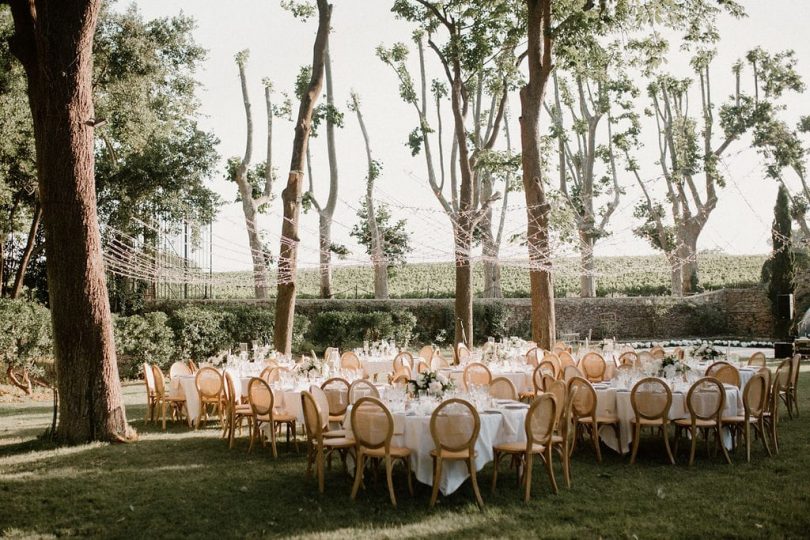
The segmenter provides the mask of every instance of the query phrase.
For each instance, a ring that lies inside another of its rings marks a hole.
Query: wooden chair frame
[[[672,402],[672,394],[668,385],[660,379],[655,377],[647,377],[638,381],[633,387],[631,391],[631,405],[634,412],[633,425],[633,442],[630,463],[634,465],[640,441],[641,427],[656,427],[661,430],[664,441],[667,454],[671,464],[675,464],[675,459],[671,449],[668,436],[669,414]],[[640,412],[637,403],[637,394],[643,386],[648,384],[656,385],[663,389],[665,396],[665,404],[657,414],[647,414]]]
[[[430,421],[430,430],[434,445],[434,450],[430,452],[433,460],[433,470],[432,493],[429,505],[431,509],[437,501],[442,471],[442,465],[444,460],[464,461],[468,468],[477,505],[482,509],[484,504],[478,486],[475,459],[476,454],[474,448],[480,432],[480,418],[475,408],[469,402],[456,398],[443,401],[432,413]],[[465,443],[457,446],[449,446],[442,443],[441,435],[437,431],[437,422],[440,414],[443,410],[452,405],[459,405],[467,408],[473,418],[473,427],[471,435]]]

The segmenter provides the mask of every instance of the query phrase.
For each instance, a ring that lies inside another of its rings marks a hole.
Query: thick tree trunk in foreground
[[[686,231],[682,250],[682,280],[683,284],[682,286],[683,296],[697,293],[696,287],[699,282],[697,254],[697,242],[700,230],[694,232]]]
[[[335,139],[335,126],[330,113],[326,120],[327,153],[330,175],[330,185],[327,203],[319,212],[320,258],[319,256],[321,288],[321,298],[333,299],[332,280],[332,273],[331,226],[338,196],[338,174]],[[334,110],[334,93],[331,66],[331,58],[327,36],[324,64],[326,89],[326,99],[329,110]]]
[[[24,278],[36,243],[36,238],[39,228],[42,216],[42,206],[37,202],[35,209],[26,245],[21,258],[20,264],[17,270],[13,287],[10,294],[11,299],[18,298],[22,290]]]
[[[462,342],[468,347],[473,347],[473,306],[472,283],[472,265],[470,260],[471,236],[468,232],[470,226],[465,223],[466,219],[460,216],[458,225],[461,230],[455,233],[456,264],[455,279],[455,339],[454,346]]]
[[[274,333],[274,347],[285,354],[291,353],[296,291],[298,229],[306,153],[311,126],[311,120],[314,107],[323,85],[324,73],[324,58],[331,17],[332,6],[324,0],[318,0],[319,23],[313,50],[312,74],[307,91],[302,97],[296,122],[290,169],[287,184],[282,193],[282,198],[284,217],[282,228],[278,268],[278,278]]]
[[[540,153],[541,132],[540,127],[540,115],[546,85],[553,67],[551,61],[551,0],[526,0],[528,9],[528,53],[529,81],[520,89],[522,162],[524,191],[527,205],[527,240],[530,264],[530,281],[532,308],[532,339],[541,347],[550,349],[556,336],[556,323],[549,237],[549,206],[546,199],[542,179],[543,168]]]
[[[117,366],[96,209],[93,142],[92,57],[93,36],[101,4],[100,0],[10,0],[16,30],[11,42],[12,53],[20,59],[27,73],[29,98],[33,117],[40,195],[45,225],[47,268],[58,382],[60,415],[55,438],[68,443],[81,443],[94,440],[115,440],[135,436],[126,421]]]
[[[580,296],[586,298],[591,298],[596,296],[595,262],[593,253],[594,245],[594,239],[581,231],[580,232],[580,250],[581,267],[580,273],[581,289]]]

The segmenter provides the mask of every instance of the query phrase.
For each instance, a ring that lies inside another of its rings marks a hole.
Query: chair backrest
[[[359,399],[368,396],[379,398],[379,391],[372,383],[364,379],[357,379],[351,383],[349,390],[349,402],[352,404],[356,403]]]
[[[341,368],[344,369],[358,371],[362,369],[362,365],[359,358],[353,351],[347,351],[342,354],[340,362]]]
[[[459,343],[456,347],[456,357],[457,363],[463,363],[469,361],[472,355],[470,350],[464,343]]]
[[[675,347],[673,351],[673,353],[677,359],[682,360],[684,359],[684,355],[685,355],[683,348],[679,347]]]
[[[605,361],[602,356],[595,352],[589,352],[584,355],[580,362],[580,369],[588,380],[592,382],[599,382],[603,380],[606,367]]]
[[[286,373],[291,373],[291,369],[284,367],[271,367],[267,368],[263,371],[260,377],[270,384],[280,381],[282,375]],[[264,371],[268,373],[265,375]]]
[[[321,417],[317,403],[315,399],[311,393],[307,391],[301,391],[302,409],[307,436],[309,440],[314,439],[320,441],[323,435],[323,427],[321,423]]]
[[[797,386],[800,369],[800,363],[801,355],[797,354],[791,358],[790,363],[791,367],[790,374],[790,385],[791,389],[795,390]]]
[[[579,368],[573,365],[570,365],[565,368],[563,372],[563,380],[568,383],[572,378],[577,377],[584,377],[584,375]]]
[[[421,348],[419,352],[419,356],[426,361],[430,362],[434,354],[434,349],[432,345],[426,345]]]
[[[489,392],[490,396],[499,399],[517,400],[519,398],[517,389],[512,381],[506,377],[497,377],[491,380],[489,387]]]
[[[441,354],[439,351],[435,351],[429,361],[431,370],[436,370],[449,367],[449,364],[445,358]]]
[[[558,380],[548,381],[545,389],[545,393],[553,395],[555,398],[558,406],[556,410],[558,418],[555,420],[559,421],[559,417],[565,408],[566,404],[566,400],[567,388],[565,382]]]
[[[322,384],[321,388],[326,394],[329,404],[329,414],[335,416],[339,416],[345,413],[348,407],[349,401],[348,401],[350,385],[345,379],[336,377],[329,379]]]
[[[403,372],[394,375],[391,381],[391,384],[396,386],[400,385],[404,385],[408,384],[411,379],[409,374]]]
[[[393,361],[393,372],[395,373],[406,367],[410,369],[414,368],[414,359],[410,352],[402,351],[397,354]]]
[[[536,367],[539,363],[539,359],[538,357],[539,351],[537,347],[533,347],[526,354],[526,363],[531,366]]]
[[[767,406],[768,392],[768,383],[766,377],[762,374],[757,373],[747,382],[743,391],[743,403],[746,416],[751,417],[760,417]]]
[[[177,362],[174,362],[170,368],[169,373],[170,379],[173,380],[179,376],[187,376],[193,374],[191,370],[187,364],[178,360]]]
[[[718,370],[726,366],[732,366],[729,362],[725,361],[716,361],[707,367],[706,371],[704,376],[708,377],[715,376]]]
[[[270,387],[267,382],[260,378],[252,377],[248,384],[248,398],[253,414],[257,416],[272,416],[274,404],[274,395]]]
[[[329,402],[326,394],[318,385],[310,385],[309,390],[317,406],[321,424],[324,431],[328,430],[329,422]]]
[[[540,362],[539,367],[543,373],[549,374],[556,379],[560,377],[559,376],[560,372],[558,366],[551,362],[546,360],[545,361],[545,357],[544,360]]]
[[[594,417],[596,412],[597,396],[595,390],[589,381],[582,377],[574,377],[568,383],[569,388],[576,387],[576,392],[572,408],[572,414],[578,418]]]
[[[574,435],[575,431],[572,427],[572,406],[578,390],[577,386],[571,387],[567,388],[565,401],[562,405],[558,403],[557,405],[562,408],[562,414],[560,414],[557,428],[561,437],[570,444],[571,442],[571,435]]]
[[[651,353],[647,351],[641,351],[637,353],[638,357],[638,365],[641,366],[645,365],[655,360]]]
[[[462,399],[454,398],[442,402],[432,413],[430,423],[430,432],[436,449],[445,450],[452,452],[457,452],[465,450],[472,452],[480,430],[480,418],[475,408],[468,402]]]
[[[560,361],[561,370],[570,365],[576,365],[576,361],[571,354],[567,351],[561,351],[559,352],[555,352]]]
[[[561,371],[562,369],[560,358],[554,353],[545,352],[540,362],[548,362],[554,365],[557,372]]]
[[[753,366],[766,367],[766,357],[764,353],[760,351],[756,351],[749,357],[748,364],[749,366]]]
[[[193,374],[197,372],[198,371],[198,367],[194,361],[192,360],[187,360],[187,365],[190,370],[191,374]]]
[[[211,367],[205,367],[197,371],[195,378],[195,384],[201,399],[211,399],[218,398],[221,394],[223,390],[223,382],[222,375],[215,369]]]
[[[672,401],[672,394],[668,385],[661,379],[653,377],[648,377],[640,380],[634,385],[631,391],[631,405],[637,419],[656,420],[660,419],[668,422],[668,416]]]
[[[527,442],[527,449],[531,449],[533,445],[538,445],[547,446],[551,444],[555,428],[558,418],[558,408],[562,408],[562,404],[558,405],[556,397],[551,394],[545,393],[534,399],[527,413],[525,423],[525,427]]]
[[[544,391],[543,377],[544,373],[540,365],[533,370],[532,377],[532,383],[535,393],[540,393]]]
[[[333,353],[337,353],[339,356],[339,348],[335,347],[327,347],[324,352],[324,358],[326,361],[330,361],[333,354]]]
[[[268,366],[262,370],[259,376],[262,379],[269,383],[275,382],[270,379],[270,377],[273,372],[273,370],[277,368],[277,366]]]
[[[420,357],[416,363],[416,365],[415,370],[417,374],[427,372],[431,370],[431,367],[424,361]]]
[[[724,387],[722,382],[715,378],[708,376],[697,380],[691,387],[687,395],[686,404],[693,422],[696,420],[714,420],[719,423],[720,419],[725,403],[726,396]]]
[[[234,405],[236,400],[235,395],[235,386],[233,382],[233,378],[228,370],[223,370],[223,394],[225,398],[226,403],[228,404],[229,408]]]
[[[360,446],[371,449],[384,448],[389,451],[394,429],[393,417],[387,407],[378,398],[368,396],[359,399],[354,405],[351,412],[351,425],[354,438]]]
[[[477,362],[471,362],[465,368],[463,374],[463,380],[465,387],[469,389],[474,385],[488,385],[491,383],[492,377],[490,370],[484,364]]]
[[[740,387],[741,383],[739,371],[735,366],[729,364],[721,366],[715,370],[712,376],[717,379],[722,383]]]
[[[147,362],[143,362],[142,367],[143,375],[146,388],[148,394],[151,395],[155,393],[155,379],[152,367]]]
[[[665,350],[660,346],[655,346],[650,349],[650,353],[654,359],[659,360],[663,359],[666,355]]]
[[[165,397],[165,381],[164,376],[159,366],[156,364],[149,366],[145,362],[144,367],[145,372],[150,372],[153,385],[154,395],[159,398]],[[147,365],[149,369],[147,371]]]
[[[623,366],[628,365],[632,367],[636,367],[639,363],[639,355],[634,351],[626,351],[620,355],[618,361],[619,367]]]

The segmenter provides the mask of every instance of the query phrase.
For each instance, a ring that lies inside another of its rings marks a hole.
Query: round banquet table
[[[600,439],[610,448],[623,454],[629,452],[633,433],[632,421],[635,417],[630,400],[630,389],[617,388],[604,384],[594,384],[597,396],[597,416],[618,417],[620,437],[617,441],[615,430],[610,426],[602,426],[599,431]],[[689,385],[677,385],[672,394],[672,402],[669,413],[670,421],[690,417],[686,402]],[[722,416],[734,416],[743,414],[742,392],[735,386],[725,385],[726,399]],[[725,430],[723,441],[726,448],[731,448],[731,436],[729,430]]]
[[[361,359],[361,364],[366,376],[373,381],[386,382],[387,375],[393,372],[393,358],[388,359],[380,357],[365,357]]]
[[[476,456],[475,461],[476,470],[479,471],[494,458],[493,446],[498,444],[526,441],[524,425],[528,405],[512,402],[511,409],[504,405],[478,412],[481,422],[479,435],[475,445]],[[433,486],[433,462],[430,453],[435,447],[430,431],[430,423],[431,415],[418,412],[392,412],[394,423],[394,435],[392,439],[392,446],[409,448],[411,451],[410,466],[417,480],[424,484]],[[443,463],[440,490],[445,496],[457,490],[469,477],[466,464],[458,461],[448,461]],[[343,425],[346,430],[351,429],[351,416],[348,412]],[[350,458],[349,462],[350,472],[353,472],[354,463]]]
[[[497,377],[504,377],[510,380],[516,386],[518,393],[533,391],[532,375],[533,369],[530,365],[525,369],[515,368],[509,369],[490,368],[493,379]],[[464,390],[466,389],[463,380],[463,376],[464,370],[457,368],[446,368],[438,370],[440,373],[454,381],[457,388]]]
[[[189,426],[194,426],[199,416],[200,402],[199,392],[196,387],[196,379],[195,375],[180,375],[171,380],[170,385],[172,394],[186,398],[186,403],[187,419]],[[233,377],[234,383],[239,385],[240,396],[247,396],[249,380],[253,377],[247,376],[240,376],[237,372],[229,371]]]

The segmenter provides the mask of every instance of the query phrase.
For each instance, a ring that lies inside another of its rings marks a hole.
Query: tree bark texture
[[[276,349],[286,354],[291,352],[296,292],[297,251],[299,239],[298,230],[306,153],[311,127],[312,112],[323,85],[324,73],[324,59],[330,25],[332,6],[324,0],[318,0],[319,23],[313,50],[312,75],[306,92],[302,97],[298,112],[289,173],[286,188],[282,191],[283,219],[279,256],[277,294],[274,331],[274,344]]]
[[[335,138],[335,128],[331,113],[328,114],[326,124],[327,153],[330,175],[330,186],[326,205],[319,212],[319,230],[321,298],[333,298],[332,281],[332,275],[331,226],[338,196],[338,173]],[[334,94],[331,65],[331,58],[327,36],[324,66],[325,71],[326,97],[328,108],[334,111]]]
[[[540,150],[541,133],[540,126],[540,115],[546,86],[552,69],[551,56],[552,37],[551,32],[551,0],[526,0],[528,11],[528,54],[529,80],[520,90],[521,110],[521,133],[523,182],[527,208],[527,240],[530,264],[530,284],[532,307],[532,339],[542,348],[551,349],[556,336],[556,324],[553,283],[549,241],[549,206],[545,196],[542,178],[543,171]]]
[[[21,61],[27,74],[29,99],[33,118],[40,196],[45,227],[47,266],[60,410],[56,439],[75,444],[96,440],[117,440],[134,437],[134,433],[127,423],[118,372],[96,207],[93,142],[92,55],[93,38],[101,2],[97,0],[10,0],[16,33],[11,40],[11,51]]]
[[[580,260],[581,264],[580,275],[581,286],[580,297],[591,298],[596,296],[595,262],[593,253],[595,242],[594,238],[589,235],[589,231],[579,230],[580,240]]]

